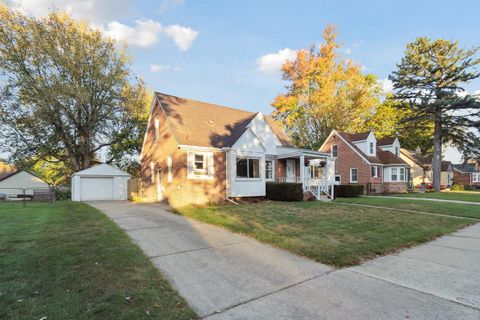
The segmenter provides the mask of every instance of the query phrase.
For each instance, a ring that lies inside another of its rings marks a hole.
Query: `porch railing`
[[[301,177],[299,176],[296,176],[292,177],[278,177],[276,178],[276,182],[283,183],[302,183]]]
[[[277,177],[275,182],[286,183],[284,182],[299,183],[303,183],[303,189],[305,192],[309,192],[313,194],[319,200],[322,193],[332,199],[334,198],[333,189],[334,181],[324,178],[310,178],[304,177],[304,181],[301,180],[301,177],[297,176],[293,177]]]

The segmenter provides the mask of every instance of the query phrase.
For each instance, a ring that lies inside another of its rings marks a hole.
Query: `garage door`
[[[90,178],[82,177],[80,180],[81,189],[80,200],[82,201],[105,200],[113,200],[113,178]]]

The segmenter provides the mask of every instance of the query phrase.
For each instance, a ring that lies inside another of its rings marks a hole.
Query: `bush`
[[[303,192],[303,188],[301,183],[286,183],[266,182],[266,198],[271,200],[282,201],[302,201],[304,196]]]
[[[56,196],[56,200],[70,200],[71,198],[71,189],[69,188],[58,188],[55,190]]]
[[[334,189],[334,193],[335,197],[357,197],[364,194],[364,186],[362,185],[335,185]]]
[[[451,191],[461,191],[465,190],[465,186],[464,185],[456,184],[458,183],[453,183],[451,187]]]

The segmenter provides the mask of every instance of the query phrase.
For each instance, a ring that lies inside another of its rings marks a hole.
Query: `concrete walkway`
[[[385,196],[366,196],[364,197],[371,198],[395,199],[412,200],[427,201],[440,202],[449,203],[464,204],[479,205],[480,207],[480,202],[465,201],[457,200],[444,199],[428,198],[408,197]]]
[[[397,254],[379,258],[356,267],[338,270],[283,251],[222,229],[170,213],[167,206],[159,204],[133,204],[126,202],[96,202],[90,204],[104,212],[123,228],[168,279],[200,317],[208,319],[423,319],[480,319],[480,224],[471,227],[429,243]]]

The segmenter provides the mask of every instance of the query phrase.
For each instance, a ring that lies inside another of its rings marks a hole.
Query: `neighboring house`
[[[9,175],[18,171],[18,169],[14,166],[6,163],[1,160],[0,161],[0,180]]]
[[[395,192],[405,192],[407,187],[409,165],[396,155],[399,155],[400,143],[396,137],[377,140],[373,131],[361,133],[353,134],[333,130],[319,150],[322,152],[328,152],[336,159],[335,164],[335,179],[337,184],[359,184],[364,185],[366,193]]]
[[[321,189],[327,193],[333,188],[333,177],[334,163],[327,153],[293,147],[284,133],[270,118],[259,112],[255,113],[159,93],[155,93],[152,105],[141,153],[142,189],[143,197],[155,201],[166,200],[175,206],[194,203],[219,202],[229,198],[266,196],[266,181],[303,183],[305,193]]]
[[[458,164],[453,165],[453,171],[454,169],[453,178],[455,183],[462,185],[476,186],[480,186],[480,166],[476,163],[470,163],[466,163]]]
[[[427,184],[431,184],[433,179],[432,162],[433,157],[432,153],[428,153],[424,154],[419,151],[415,151],[402,148],[400,150],[400,157],[406,162],[410,165],[410,171],[411,183],[416,187],[423,183]],[[453,182],[454,174],[454,168],[450,161],[442,161],[441,166],[441,181],[440,183],[442,188],[449,188]]]
[[[48,184],[40,178],[33,174],[23,170],[19,171],[14,171],[0,179],[0,194],[4,194],[10,198],[14,198],[18,197],[23,194],[25,188],[25,194],[28,195],[33,196],[35,189],[46,189],[51,187]]]

